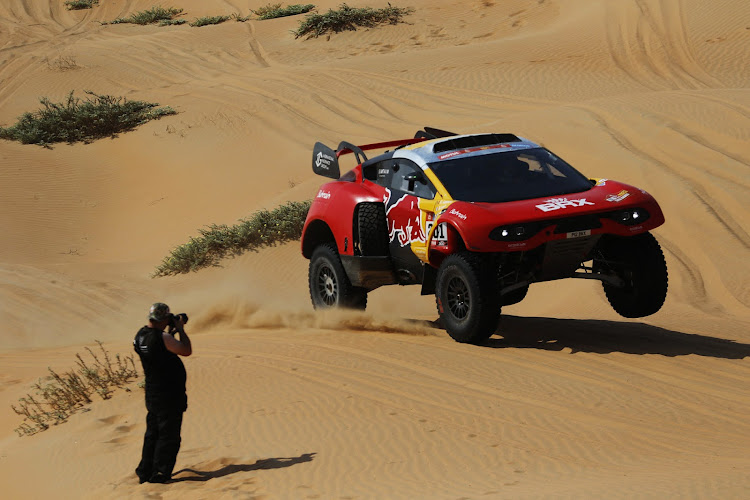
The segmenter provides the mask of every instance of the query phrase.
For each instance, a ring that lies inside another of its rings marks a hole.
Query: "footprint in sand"
[[[106,425],[110,425],[123,421],[126,417],[123,415],[114,415],[107,417],[98,419],[101,423]]]
[[[127,436],[122,436],[120,437],[114,438],[104,442],[106,444],[122,445],[123,444],[127,442],[132,441],[131,437]]]

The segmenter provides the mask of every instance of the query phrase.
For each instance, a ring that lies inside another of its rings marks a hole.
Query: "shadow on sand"
[[[743,359],[750,356],[750,345],[730,340],[696,334],[689,334],[640,323],[594,320],[560,319],[537,317],[522,317],[503,315],[496,335],[489,340],[486,345],[493,348],[531,348],[556,351],[560,351],[567,348],[574,352],[606,353],[619,352],[629,354],[657,354],[670,357],[690,355],[695,355],[726,359]]]
[[[240,472],[269,469],[276,469],[288,467],[313,460],[315,453],[305,453],[298,457],[278,458],[261,459],[252,464],[234,464],[225,466],[213,471],[200,471],[188,468],[182,469],[174,473],[170,483],[173,483],[186,481],[203,482],[233,474]],[[189,473],[193,475],[175,478],[174,476],[183,473]]]

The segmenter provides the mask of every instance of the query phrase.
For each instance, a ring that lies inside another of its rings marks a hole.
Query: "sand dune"
[[[750,9],[744,1],[650,0],[591,2],[580,0],[422,1],[394,5],[414,7],[406,23],[306,40],[292,37],[300,17],[192,28],[101,24],[154,6],[150,0],[103,0],[92,10],[68,11],[61,0],[9,0],[0,4],[0,125],[8,126],[45,96],[55,101],[87,90],[170,105],[179,113],[111,139],[47,149],[0,140],[0,326],[0,475],[7,498],[236,497],[261,498],[743,498],[749,486],[750,311]],[[544,144],[591,177],[613,178],[648,189],[661,204],[667,223],[654,232],[666,253],[671,287],[663,310],[636,322],[614,314],[596,282],[535,284],[524,303],[507,307],[498,332],[485,347],[456,344],[437,326],[434,300],[411,287],[387,287],[371,293],[367,313],[313,314],[307,290],[307,263],[294,243],[244,255],[193,275],[154,279],[148,276],[167,253],[208,224],[232,224],[256,210],[311,197],[321,182],[309,169],[314,141],[363,143],[411,136],[424,124],[461,132],[510,131]],[[196,354],[187,360],[190,400],[174,484],[138,486],[134,473],[145,424],[141,389],[134,386],[42,433],[19,439],[12,430],[21,422],[9,409],[48,368],[70,369],[78,352],[98,338],[113,352],[126,353],[150,303],[159,299],[190,314]],[[248,12],[261,4],[244,0],[181,0],[186,18]],[[325,0],[319,12],[341,3]],[[350,6],[385,6],[356,0]]]

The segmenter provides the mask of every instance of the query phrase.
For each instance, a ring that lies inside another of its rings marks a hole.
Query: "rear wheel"
[[[387,256],[389,252],[388,227],[384,205],[381,203],[363,203],[358,206],[357,226],[359,241],[359,249],[362,256]]]
[[[312,254],[309,266],[309,290],[314,309],[346,308],[365,310],[367,302],[367,290],[352,285],[346,274],[334,243],[328,243],[316,247]]]
[[[649,232],[636,236],[624,238],[610,238],[601,244],[600,258],[594,260],[595,267],[601,272],[611,272],[623,281],[624,286],[620,287],[611,284],[603,283],[603,287],[608,300],[615,311],[623,317],[632,318],[644,317],[655,313],[661,308],[665,300],[668,286],[668,272],[662,250],[657,240]]]
[[[460,253],[448,256],[441,264],[436,278],[436,302],[442,323],[451,337],[458,342],[477,344],[484,343],[494,332],[498,323],[501,309],[497,292],[492,283],[486,281],[487,273],[482,272],[480,259],[468,253]]]

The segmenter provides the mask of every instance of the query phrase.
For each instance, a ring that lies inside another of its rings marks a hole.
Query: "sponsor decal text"
[[[631,194],[626,190],[622,190],[616,194],[611,194],[606,197],[607,202],[613,202],[618,203],[622,201],[627,198]]]
[[[545,212],[553,211],[570,207],[580,207],[586,205],[596,205],[592,202],[588,201],[584,198],[578,199],[558,198],[554,198],[545,201],[545,202],[536,206],[536,208]]]
[[[325,154],[321,151],[319,151],[316,157],[315,163],[316,167],[327,170],[329,169],[331,164],[335,160],[332,156]]]
[[[462,213],[455,209],[452,209],[448,212],[452,215],[454,215],[463,220],[467,220],[467,215]]]

